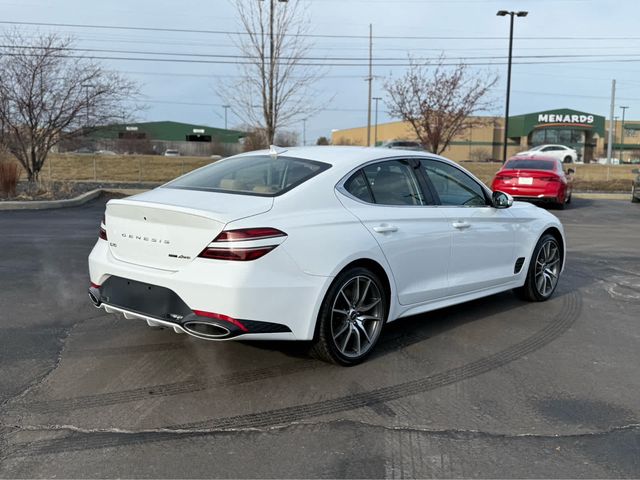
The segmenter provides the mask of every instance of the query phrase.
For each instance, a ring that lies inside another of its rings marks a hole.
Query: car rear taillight
[[[497,181],[501,181],[510,180],[514,177],[503,175],[496,175],[495,180]]]
[[[269,242],[257,245],[245,246],[237,244],[241,242],[251,242],[281,239],[287,236],[286,233],[274,228],[262,227],[223,231],[213,240],[211,244],[200,253],[199,257],[211,259],[237,261],[251,261],[262,257],[278,246],[282,240],[273,243]]]
[[[103,215],[100,226],[99,234],[99,238],[104,240],[108,240],[107,236],[106,227],[106,219],[104,215]]]
[[[560,182],[560,178],[556,176],[549,176],[545,177],[541,177],[538,179],[542,181],[553,182]]]

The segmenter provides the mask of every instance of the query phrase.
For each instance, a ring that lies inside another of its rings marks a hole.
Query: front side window
[[[377,163],[366,166],[361,170],[361,180],[356,180],[355,175],[345,184],[345,188],[353,195],[364,200],[368,195],[376,204],[387,205],[399,205],[416,206],[425,204],[418,181],[409,162],[402,160],[391,160]],[[365,193],[364,187],[368,185],[369,193]]]
[[[329,164],[310,160],[287,157],[281,157],[273,158],[267,155],[239,157],[220,161],[179,178],[163,186],[166,187],[193,190],[198,190],[261,196],[277,196],[301,184],[330,167]]]
[[[457,168],[446,163],[433,160],[421,160],[421,168],[430,181],[439,198],[442,205],[451,206],[486,206],[487,202],[483,188],[472,178]]]

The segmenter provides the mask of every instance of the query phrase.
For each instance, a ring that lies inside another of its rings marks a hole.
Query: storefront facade
[[[520,145],[529,148],[545,144],[559,144],[574,148],[585,162],[591,162],[600,144],[604,144],[605,130],[605,118],[601,116],[569,109],[559,109],[509,117],[509,138],[515,141],[519,141]]]
[[[509,117],[508,150],[509,156],[542,144],[561,144],[575,149],[579,154],[579,158],[586,162],[592,162],[606,155],[608,126],[609,122],[602,116],[591,113],[564,108]],[[442,155],[457,161],[498,159],[502,159],[502,145],[504,134],[504,120],[498,117],[474,117],[474,128],[469,128],[454,138]],[[614,129],[613,156],[627,160],[635,156],[640,158],[640,122],[629,120],[623,126],[617,121]],[[377,145],[394,140],[416,140],[416,135],[407,122],[391,122],[378,125]],[[365,145],[367,132],[366,127],[332,131],[332,140],[334,144]],[[374,135],[374,126],[372,126],[372,138]]]

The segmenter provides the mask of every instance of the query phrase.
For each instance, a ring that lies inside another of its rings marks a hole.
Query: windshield
[[[515,170],[524,169],[531,170],[529,169],[542,170],[554,170],[556,164],[552,161],[542,160],[509,160],[505,165],[504,169],[511,169]]]
[[[537,146],[532,148],[528,151],[537,151],[541,150],[542,146]]]
[[[220,161],[179,178],[165,185],[163,187],[263,196],[276,196],[294,188],[330,167],[329,164],[309,160],[286,157],[273,158],[267,155],[238,157]]]

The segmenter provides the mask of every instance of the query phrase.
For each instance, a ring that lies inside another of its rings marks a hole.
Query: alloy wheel
[[[331,333],[334,344],[341,354],[350,358],[357,358],[367,353],[375,343],[383,326],[384,314],[384,304],[381,292],[375,282],[367,276],[355,276],[344,283],[336,295],[332,306],[331,319]]]
[[[561,260],[559,248],[555,240],[549,239],[540,248],[536,259],[535,268],[535,283],[538,293],[544,297],[548,297],[554,290],[557,284],[560,271],[560,264]]]

